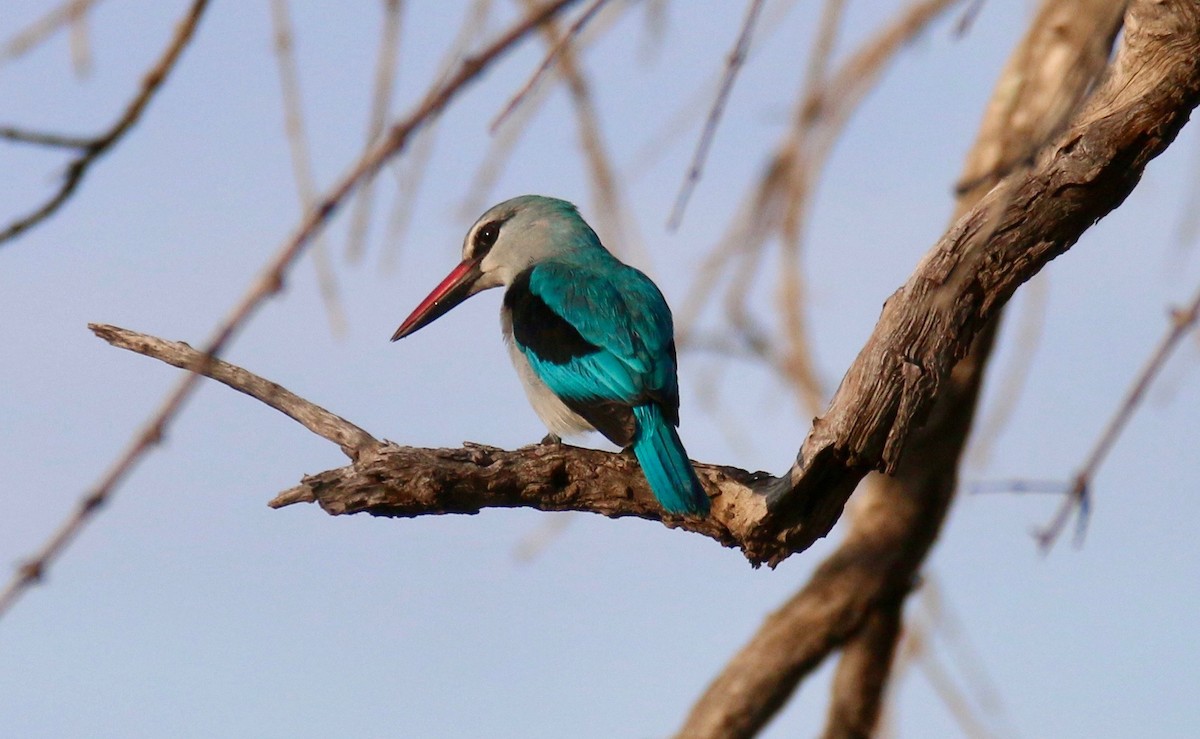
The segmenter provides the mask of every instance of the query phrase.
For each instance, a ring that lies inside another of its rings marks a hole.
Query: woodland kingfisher
[[[469,297],[485,289],[505,286],[500,320],[509,351],[533,409],[555,437],[596,429],[615,444],[633,451],[658,502],[671,514],[705,516],[711,506],[677,433],[679,397],[672,315],[662,293],[644,273],[621,262],[607,250],[571,202],[528,194],[502,202],[485,212],[470,228],[464,241],[462,261],[417,307],[392,336],[393,342],[426,326]]]

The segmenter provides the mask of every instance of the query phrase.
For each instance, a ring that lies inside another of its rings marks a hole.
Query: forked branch
[[[640,516],[695,531],[742,549],[750,562],[776,564],[829,532],[854,486],[868,470],[894,471],[906,438],[921,424],[953,364],[966,353],[974,336],[1023,282],[1072,245],[1089,226],[1121,203],[1138,181],[1146,164],[1169,145],[1200,98],[1200,8],[1187,1],[1134,3],[1121,47],[1105,82],[1062,135],[1029,168],[1012,173],[951,227],[920,263],[909,281],[887,301],[874,333],[846,375],[826,414],[816,421],[788,475],[774,482],[733,468],[698,466],[715,502],[708,520],[666,518],[654,503],[633,460],[628,456],[555,445],[529,447],[512,453],[473,445],[459,450],[411,449],[387,445],[371,447],[351,466],[314,475],[276,500],[278,504],[314,500],[331,513],[365,512],[396,516],[478,511],[482,507],[530,506],[546,510],[589,510],[611,516]]]
[[[151,100],[160,89],[191,39],[208,4],[208,0],[195,0],[178,25],[170,42],[160,57],[143,78],[140,89],[119,118],[107,131],[93,138],[78,138],[6,128],[0,136],[10,140],[49,146],[78,149],[79,153],[69,164],[56,192],[41,205],[0,230],[0,245],[11,240],[50,217],[72,196],[91,167],[107,152],[126,135],[139,119]]]

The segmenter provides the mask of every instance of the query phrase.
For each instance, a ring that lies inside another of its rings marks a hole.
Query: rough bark
[[[1137,2],[1131,10],[1122,47],[1106,79],[1064,133],[1042,151],[1030,166],[1013,171],[950,228],[886,304],[873,334],[845,376],[827,412],[814,425],[787,476],[765,485],[748,473],[720,468],[705,475],[716,483],[713,519],[709,523],[673,522],[709,535],[716,527],[731,534],[716,538],[740,547],[751,562],[775,564],[827,534],[857,483],[872,469],[896,475],[907,442],[918,427],[929,420],[937,394],[949,392],[949,373],[1021,283],[1072,245],[1089,226],[1120,204],[1136,184],[1147,162],[1168,146],[1200,98],[1200,27],[1193,2]],[[598,511],[611,515],[662,516],[645,500],[648,493],[635,467],[583,450],[561,449],[564,459],[594,467],[589,484],[611,496],[601,504],[571,496],[570,478],[556,477],[563,485],[548,485],[535,448],[490,459],[487,466],[457,466],[448,479],[438,471],[444,457],[435,452],[392,459],[416,465],[380,476],[378,468],[347,468],[307,479],[311,497],[329,510],[411,515],[458,512],[430,498],[423,509],[411,486],[442,478],[454,489],[474,489],[478,506],[528,505]],[[514,482],[511,488],[490,487],[497,463]],[[346,504],[375,483],[371,507]],[[532,487],[544,491],[537,502],[515,491]]]
[[[967,433],[998,312],[1021,283],[1072,245],[1090,225],[1120,204],[1136,184],[1147,162],[1167,147],[1200,99],[1200,8],[1190,0],[1140,0],[1128,12],[1122,46],[1104,81],[1060,135],[1038,151],[1014,137],[993,154],[973,156],[963,176],[963,213],[886,304],[875,331],[844,378],[826,414],[817,420],[785,478],[708,465],[696,465],[714,503],[708,520],[669,517],[657,506],[631,456],[547,444],[507,451],[472,444],[456,450],[418,449],[383,443],[327,412],[285,411],[294,418],[319,417],[334,427],[311,429],[339,443],[355,463],[309,477],[271,503],[276,506],[315,501],[332,514],[364,512],[387,517],[476,512],[485,507],[527,506],[547,510],[578,510],[659,520],[741,549],[752,563],[777,563],[828,533],[857,483],[872,469],[890,473],[869,489],[844,544],[819,568],[807,586],[767,620],[759,634],[733,659],[695,707],[682,733],[689,736],[752,736],[783,706],[797,684],[835,648],[846,648],[827,736],[859,735],[874,725],[894,646],[900,610],[921,563],[935,539],[955,485],[954,466]],[[263,386],[288,403],[308,403],[243,375],[184,345],[143,337],[120,345],[154,356],[179,350],[184,358],[175,362],[260,398]],[[1038,85],[1016,96],[1053,102],[1042,114],[1051,117],[1072,109]],[[1065,75],[1063,89],[1081,99],[1089,80]],[[1035,121],[1025,126],[1029,136],[1052,134],[1060,123]],[[1038,106],[1018,100],[998,114],[1010,116]],[[1079,66],[1106,58],[1080,46]],[[1056,0],[1057,4],[1082,8],[1086,0]]]
[[[1107,63],[1128,3],[1124,0],[1046,0],[1032,20],[1028,31],[1000,75],[957,187],[956,219],[974,205],[995,182],[1015,169],[1029,166],[1036,152],[1059,133],[1098,80]],[[891,573],[895,581],[887,592],[899,592],[902,584],[913,581],[940,531],[957,486],[959,464],[969,436],[983,378],[1003,315],[998,314],[978,336],[971,351],[951,375],[948,391],[938,399],[932,418],[905,450],[901,474],[891,477],[872,475],[862,493],[866,505],[852,521],[852,530],[879,525],[869,517],[892,518],[892,512],[880,502],[898,498],[912,500],[915,513],[893,543],[913,553],[911,569],[903,568]],[[908,592],[904,590],[898,602],[883,600],[865,620],[863,629],[844,646],[835,676],[831,707],[826,729],[827,737],[868,735],[878,721],[900,629],[900,613]]]
[[[861,495],[846,541],[797,596],[783,606],[720,675],[696,706],[681,734],[688,736],[750,736],[756,733],[788,699],[797,684],[835,648],[843,649],[834,681],[825,737],[869,736],[878,718],[898,634],[902,606],[917,572],[939,531],[957,482],[957,465],[970,428],[982,375],[996,333],[995,319],[980,333],[970,354],[954,369],[925,425],[907,442],[896,476],[873,475]],[[1058,131],[1103,70],[1126,3],[1107,0],[1050,0],[1044,3],[1001,76],[962,174],[956,218],[970,209],[1001,176],[1030,163],[1030,155]]]

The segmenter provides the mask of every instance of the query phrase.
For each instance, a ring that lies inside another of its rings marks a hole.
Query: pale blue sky
[[[549,518],[530,510],[401,521],[329,517],[310,505],[272,512],[264,503],[304,475],[346,463],[339,451],[273,411],[225,388],[206,384],[156,451],[34,591],[0,622],[0,736],[125,737],[507,736],[646,737],[669,735],[713,675],[834,545],[826,541],[774,570],[753,571],[734,550],[647,522],[575,515],[532,564],[513,555]],[[198,344],[241,294],[298,218],[265,2],[214,4],[171,82],[127,140],[95,168],[62,214],[0,252],[0,466],[0,563],[7,567],[35,550],[121,449],[179,374],[158,362],[108,347],[84,328],[96,320]],[[1001,737],[1191,736],[1200,722],[1200,643],[1193,634],[1200,605],[1200,547],[1196,543],[1200,350],[1191,338],[1172,361],[1101,472],[1086,544],[1039,555],[1028,532],[1050,518],[1055,499],[1004,494],[960,497],[929,570],[1002,698],[1003,714],[979,713]],[[544,436],[513,375],[497,326],[498,291],[477,297],[400,345],[386,341],[398,323],[453,265],[472,214],[459,207],[490,140],[487,124],[542,58],[534,44],[508,57],[447,111],[395,271],[377,269],[395,180],[386,173],[366,262],[337,266],[350,333],[331,338],[308,259],[230,348],[229,358],[397,443],[437,447],[471,440],[513,448]],[[965,39],[945,20],[905,52],[839,143],[815,206],[807,254],[817,359],[831,387],[869,334],[880,307],[946,225],[952,184],[999,69],[1027,20],[1030,3],[987,3]],[[1066,478],[1076,468],[1166,326],[1166,309],[1196,290],[1200,258],[1175,235],[1197,167],[1197,138],[1189,127],[1124,206],[1047,269],[1048,316],[1023,397],[985,468],[968,469],[966,480]],[[820,3],[799,3],[764,40],[742,75],[682,229],[669,234],[663,226],[699,130],[697,119],[625,191],[664,293],[676,305],[786,124]],[[634,9],[584,59],[618,171],[633,171],[644,142],[720,68],[745,10],[741,3],[671,4],[662,48],[647,56],[642,11]],[[0,67],[0,123],[84,133],[109,125],[186,4],[112,0],[90,18],[94,71],[82,82],[71,75],[65,36]],[[327,186],[359,153],[364,135],[378,32],[377,3],[293,3],[306,111],[318,179]],[[695,459],[782,472],[809,424],[770,374],[750,365],[720,364],[720,417],[708,414],[699,390],[718,368],[710,356],[681,356],[683,438]],[[568,198],[595,215],[567,100],[556,88],[488,201],[532,191]],[[405,18],[396,112],[407,110],[424,90],[466,3],[414,3]],[[36,149],[0,145],[0,213],[7,220],[48,193],[62,160]],[[902,737],[957,736],[954,720],[919,669],[896,685],[893,720]],[[828,670],[806,684],[766,735],[812,736],[824,720]],[[8,38],[51,4],[19,0],[0,13],[0,40]],[[849,42],[862,37],[891,2],[851,4]],[[993,391],[1012,354],[1013,319],[991,378]],[[934,645],[940,663],[957,666],[944,639]],[[346,228],[340,219],[329,243],[341,252]]]

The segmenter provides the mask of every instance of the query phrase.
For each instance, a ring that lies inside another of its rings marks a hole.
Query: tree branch
[[[337,444],[350,459],[357,459],[363,451],[381,443],[367,432],[354,424],[298,396],[279,385],[232,364],[205,354],[182,342],[172,342],[108,324],[89,324],[89,328],[100,338],[115,346],[152,357],[177,367],[209,377],[250,396],[285,414],[314,433]]]
[[[536,11],[527,15],[476,54],[462,60],[453,74],[430,88],[424,98],[409,115],[392,126],[382,140],[368,150],[302,219],[291,236],[284,242],[227,317],[214,330],[201,352],[210,359],[218,355],[264,302],[282,290],[286,273],[345,200],[386,163],[405,149],[412,134],[439,114],[460,91],[476,79],[488,66],[536,28],[577,0],[549,0]],[[19,566],[14,576],[0,592],[0,617],[4,614],[27,588],[39,581],[49,565],[105,503],[142,457],[161,440],[163,431],[176,416],[196,386],[197,375],[193,374],[183,378],[167,396],[160,407],[134,436],[127,447],[95,486],[82,495],[76,507],[33,557]]]
[[[1130,387],[1117,410],[1103,430],[1082,467],[1075,475],[1059,508],[1050,523],[1036,534],[1041,549],[1046,552],[1052,547],[1073,512],[1078,512],[1080,531],[1085,524],[1090,507],[1090,492],[1091,482],[1120,434],[1140,404],[1153,381],[1178,344],[1200,321],[1200,290],[1185,307],[1171,310],[1169,328]]]
[[[937,394],[956,362],[966,355],[972,341],[1021,285],[1055,257],[1069,249],[1088,227],[1119,205],[1136,185],[1146,164],[1172,141],[1200,98],[1200,10],[1192,2],[1136,2],[1128,14],[1123,42],[1105,80],[1063,134],[1027,169],[1014,171],[959,219],[923,259],[905,285],[885,303],[880,321],[843,380],[826,414],[817,419],[782,487],[772,498],[768,524],[798,551],[829,530],[857,482],[871,469],[894,474],[909,436],[928,418]]]
[[[1110,76],[1068,130],[1028,172],[1015,172],[960,219],[922,260],[912,278],[888,300],[873,335],[845,377],[826,415],[817,419],[789,475],[773,482],[733,468],[702,467],[716,489],[713,518],[682,526],[742,549],[750,562],[776,564],[829,532],[857,482],[872,468],[895,473],[904,443],[926,418],[938,391],[956,361],[965,355],[972,339],[1023,281],[1075,242],[1087,227],[1118,205],[1136,184],[1146,163],[1168,145],[1200,98],[1200,9],[1181,1],[1166,5],[1137,4]],[[414,467],[389,471],[388,465],[352,466],[306,479],[312,498],[330,512],[369,512],[381,515],[414,515],[524,505],[553,510],[589,510],[610,515],[632,515],[663,520],[632,463],[608,460],[616,455],[564,447],[549,458],[553,468],[527,463],[546,459],[545,451],[479,452],[480,446],[458,451],[416,450],[382,456]],[[567,470],[571,460],[592,468],[582,471],[596,491],[567,490],[583,478]],[[308,499],[294,491],[287,500]],[[455,465],[461,454],[471,463]]]
[[[992,318],[1020,283],[1074,243],[1087,227],[1119,204],[1136,183],[1146,163],[1171,141],[1200,97],[1200,9],[1182,2],[1157,7],[1146,1],[1135,6],[1125,40],[1107,80],[1064,135],[1027,171],[1015,172],[954,225],[925,257],[910,280],[887,302],[875,332],[847,374],[826,415],[816,421],[790,474],[777,481],[729,467],[698,466],[714,498],[714,512],[707,521],[667,519],[654,503],[632,458],[570,447],[529,447],[512,453],[473,445],[460,450],[385,448],[351,466],[313,476],[279,498],[277,505],[313,499],[329,512],[403,516],[474,511],[484,507],[529,506],[545,510],[580,510],[657,519],[740,548],[752,563],[774,565],[828,533],[854,486],[872,467],[897,472],[902,446],[925,419],[953,364],[964,355],[976,333]]]
[[[130,102],[121,116],[105,133],[90,139],[81,139],[51,134],[30,132],[8,128],[5,137],[13,140],[50,146],[76,148],[82,151],[69,165],[57,192],[39,207],[0,230],[0,245],[13,239],[52,215],[71,197],[92,165],[125,135],[139,119],[152,98],[162,86],[191,39],[208,4],[208,0],[195,0],[178,25],[169,45],[155,64],[144,76],[139,92]]]
[[[814,574],[809,584],[774,616],[730,662],[697,703],[681,734],[689,736],[753,736],[776,712],[800,682],[835,649],[842,648],[825,734],[829,736],[864,736],[876,724],[895,649],[895,623],[916,575],[939,531],[957,483],[957,464],[972,422],[979,387],[998,324],[993,319],[976,338],[973,349],[944,382],[926,424],[910,437],[895,476],[874,475],[860,493],[847,537],[834,554]],[[1021,118],[1027,130],[1050,131],[1060,129],[1073,108],[1061,105],[1063,99],[1079,102],[1106,65],[1107,53],[1090,53],[1094,46],[1110,45],[1121,23],[1124,3],[1105,0],[1049,0],[1044,3],[1000,78],[963,172],[979,186],[958,192],[957,217],[969,211],[1004,172],[993,166],[995,160],[1030,151],[1027,140],[1006,136],[1008,120]],[[771,655],[769,664],[760,663],[760,655]]]

